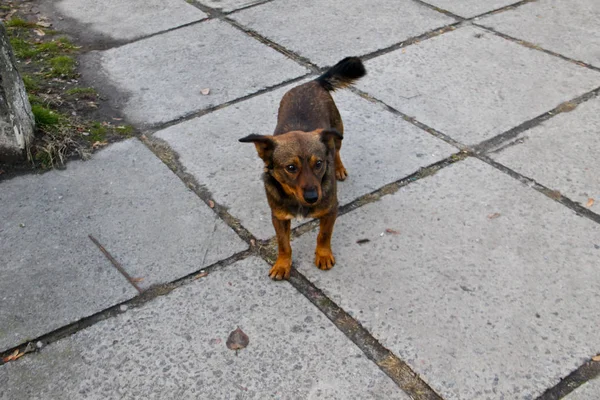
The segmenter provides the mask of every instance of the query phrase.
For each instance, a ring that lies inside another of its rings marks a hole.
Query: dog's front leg
[[[331,250],[331,238],[336,218],[337,218],[337,206],[334,210],[320,218],[320,228],[317,240],[317,244],[315,252],[315,264],[319,269],[328,270],[334,266],[335,260]]]
[[[278,243],[278,257],[275,263],[269,273],[269,277],[275,280],[289,279],[292,261],[292,252],[290,242],[291,224],[291,220],[279,220],[272,214],[272,222],[275,229]]]

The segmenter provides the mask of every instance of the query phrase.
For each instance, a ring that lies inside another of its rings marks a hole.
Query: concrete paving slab
[[[209,274],[206,278],[182,287],[141,307],[101,322],[70,337],[50,345],[38,353],[0,367],[1,399],[104,399],[111,398],[134,399],[234,399],[396,399],[409,400],[401,390],[321,313],[287,283],[274,284],[265,274],[269,267],[262,260],[250,258]],[[227,335],[239,326],[249,337],[249,345],[237,353],[226,348]]]
[[[556,52],[568,57],[600,67],[600,31],[597,24],[600,19],[600,2],[593,0],[578,0],[566,2],[558,0],[550,0],[548,1],[528,3],[516,9],[483,18],[477,22],[514,37],[531,42],[545,49]]]
[[[463,0],[459,1],[453,0],[427,0],[426,3],[440,8],[444,10],[449,11],[456,15],[466,18],[470,18],[488,12],[493,11],[506,6],[517,3],[519,1],[511,0]]]
[[[442,170],[432,177],[407,185],[394,194],[340,217],[336,224],[332,245],[337,262],[333,270],[322,272],[312,265],[316,233],[305,235],[293,242],[295,266],[333,300],[363,324],[384,345],[405,361],[445,399],[533,399],[599,352],[600,346],[597,323],[600,318],[600,276],[597,271],[600,248],[600,226],[482,162],[474,159],[467,159]],[[387,228],[397,230],[400,234],[385,234]],[[370,239],[369,243],[357,244],[359,239]]]
[[[87,35],[93,34],[98,41],[98,35],[116,40],[131,40],[173,28],[206,18],[207,15],[187,2],[179,0],[105,0],[100,2],[92,0],[63,0],[52,4],[59,13],[86,26]]]
[[[598,128],[600,124],[600,99],[596,98],[578,106],[574,111],[560,114],[538,126],[522,133],[513,141],[514,145],[505,148],[498,153],[492,154],[493,158],[512,169],[552,189],[557,190],[572,200],[586,206],[590,198],[597,200],[590,207],[591,211],[600,212],[600,167],[597,157],[600,141],[598,134]]]
[[[256,4],[266,1],[264,0],[197,0],[197,2],[206,6],[220,10],[224,12],[228,12],[245,7]]]
[[[294,0],[279,0],[235,13],[231,17],[279,44],[307,58],[314,63],[320,66],[332,65],[347,56],[367,54],[403,41],[411,37],[420,35],[436,28],[457,22],[453,19],[415,2],[403,2],[401,7],[396,2],[385,0],[355,0],[342,2],[334,0],[306,0],[301,2]]]
[[[482,29],[468,26],[376,58],[365,63],[369,74],[357,86],[401,111],[465,144],[475,144],[504,132],[528,120],[538,116],[569,100],[600,86],[600,73],[503,39]]]
[[[112,145],[86,162],[71,162],[65,171],[53,171],[46,174],[18,177],[0,184],[0,261],[0,271],[3,278],[0,282],[0,349],[8,348],[135,296],[137,292],[115,269],[87,236],[91,233],[122,265],[131,276],[144,279],[137,284],[143,288],[179,278],[245,249],[247,245],[228,227],[153,154],[136,139]]]
[[[167,122],[194,112],[224,103],[307,73],[307,70],[269,47],[262,44],[226,23],[216,20],[212,20],[173,31],[102,52],[93,52],[85,59],[86,69],[84,76],[93,81],[97,80],[96,85],[110,84],[126,97],[123,105],[125,115],[134,123],[142,127]],[[207,87],[211,92],[206,96],[200,92]]]
[[[238,143],[238,139],[252,133],[271,134],[275,126],[278,105],[284,93],[294,85],[256,97],[204,116],[168,128],[155,134],[159,138],[167,141],[172,148],[180,154],[180,160],[186,169],[211,191],[215,201],[229,208],[229,212],[240,220],[243,225],[259,238],[265,239],[274,235],[270,214],[261,178],[263,166],[253,145]],[[447,157],[458,150],[376,105],[347,91],[341,91],[334,94],[346,130],[342,152],[342,158],[349,172],[348,179],[338,185],[340,203],[345,204],[384,185],[405,177],[423,167]]]
[[[564,396],[564,400],[597,400],[600,395],[600,377],[592,380],[585,383],[574,391],[565,397]]]

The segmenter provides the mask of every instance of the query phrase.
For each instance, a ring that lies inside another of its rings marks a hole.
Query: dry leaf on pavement
[[[595,202],[596,201],[592,198],[588,198],[588,203],[587,201],[586,207],[589,208],[593,206]]]
[[[597,356],[592,357],[592,360],[597,362],[600,361],[600,355],[595,355]]]
[[[214,208],[215,206],[215,205],[214,201],[210,200],[209,199],[208,204],[210,208]]]
[[[495,213],[488,215],[488,217],[486,218],[491,219],[489,220],[495,219],[501,216],[501,214],[499,213]]]
[[[249,344],[249,339],[247,335],[238,327],[237,329],[231,332],[226,342],[226,346],[231,350],[239,350],[244,348]]]
[[[386,233],[391,234],[397,235],[401,233],[400,232],[396,230],[389,228],[388,227],[385,231]]]
[[[201,94],[205,95],[209,95],[210,91],[210,88],[206,88],[201,90]]]

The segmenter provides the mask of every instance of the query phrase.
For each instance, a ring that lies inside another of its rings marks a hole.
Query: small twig
[[[141,288],[137,285],[134,279],[127,273],[116,259],[100,244],[96,238],[89,234],[88,236],[93,243],[98,247],[107,258],[115,267],[130,283],[139,293],[143,292]]]

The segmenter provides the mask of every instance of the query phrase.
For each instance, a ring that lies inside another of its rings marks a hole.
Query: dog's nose
[[[318,199],[318,193],[316,189],[317,188],[311,188],[304,190],[303,196],[305,201],[310,204],[315,203]]]

